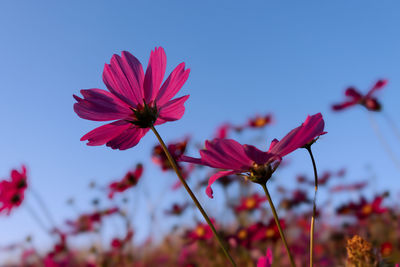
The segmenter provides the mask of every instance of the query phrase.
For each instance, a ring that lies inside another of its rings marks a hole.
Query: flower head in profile
[[[378,80],[371,89],[370,89],[366,95],[362,95],[356,88],[350,87],[346,89],[345,93],[347,100],[341,103],[332,105],[332,110],[337,111],[343,110],[352,106],[359,104],[371,111],[381,111],[381,105],[378,100],[372,95],[377,91],[383,88],[387,84],[388,80]]]
[[[20,172],[14,168],[11,172],[11,180],[4,180],[0,182],[0,213],[4,210],[8,216],[12,209],[16,207],[20,206],[24,198],[25,191],[27,188],[27,171],[25,166],[23,165]]]
[[[201,158],[195,158],[183,156],[179,159],[182,161],[203,165],[219,169],[223,169],[210,177],[206,190],[206,194],[212,198],[213,194],[211,186],[214,182],[220,178],[228,175],[237,174],[244,176],[253,182],[258,183],[266,183],[278,166],[283,157],[297,149],[313,143],[320,135],[324,134],[324,122],[321,114],[319,113],[312,116],[308,116],[304,123],[290,132],[280,141],[274,139],[271,143],[269,150],[264,152],[251,145],[243,145],[231,139],[215,139],[211,141],[206,141],[204,149],[200,150],[200,154]]]
[[[142,66],[138,59],[128,52],[123,51],[121,56],[114,54],[109,65],[105,64],[103,75],[103,80],[108,90],[96,89],[80,90],[83,98],[74,95],[75,100],[74,109],[80,118],[96,121],[114,121],[97,128],[84,135],[80,141],[88,140],[87,145],[93,146],[106,145],[114,149],[124,150],[135,146],[153,125],[159,125],[169,121],[179,120],[183,116],[185,109],[184,104],[190,95],[172,99],[184,85],[189,75],[189,69],[185,69],[185,63],[180,63],[163,83],[166,66],[166,56],[163,48],[159,47],[152,51],[150,57],[146,72],[144,73]]]
[[[137,184],[143,172],[143,165],[139,163],[134,170],[128,171],[122,179],[122,180],[110,183],[108,187],[110,191],[108,195],[108,196],[111,200],[116,192],[120,193],[123,192]]]

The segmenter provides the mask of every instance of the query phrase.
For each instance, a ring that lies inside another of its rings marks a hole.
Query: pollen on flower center
[[[126,121],[128,121],[137,126],[140,128],[148,128],[154,125],[154,124],[157,119],[159,114],[158,111],[157,106],[154,102],[154,105],[152,106],[144,102],[144,105],[136,108],[131,108],[131,109],[133,113],[131,116],[131,118]]]
[[[256,205],[256,200],[254,198],[250,198],[246,200],[246,207],[249,209],[253,209]]]
[[[199,226],[195,231],[198,236],[201,237],[205,235],[205,229],[203,227]]]

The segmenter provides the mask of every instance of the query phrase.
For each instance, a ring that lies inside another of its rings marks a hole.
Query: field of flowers
[[[240,124],[225,122],[214,132],[212,140],[194,140],[189,135],[165,144],[157,129],[159,125],[179,120],[185,114],[185,102],[190,95],[178,96],[191,71],[182,62],[168,74],[166,55],[162,46],[151,51],[149,62],[145,70],[141,62],[128,51],[113,55],[103,71],[103,79],[106,89],[88,89],[74,95],[75,102],[73,110],[80,118],[100,122],[99,127],[85,134],[81,139],[89,146],[105,146],[117,150],[133,149],[145,135],[154,135],[158,142],[152,149],[152,167],[138,162],[121,178],[104,185],[92,184],[90,189],[103,194],[102,206],[97,199],[93,201],[93,209],[81,212],[61,225],[57,224],[38,190],[32,192],[41,210],[31,210],[32,220],[41,225],[55,243],[51,250],[44,252],[32,244],[31,238],[12,244],[0,244],[1,253],[16,252],[21,257],[1,266],[256,266],[260,267],[275,266],[395,266],[400,260],[400,243],[399,206],[388,200],[397,198],[388,192],[379,192],[373,197],[366,197],[362,192],[372,184],[369,178],[355,183],[346,181],[346,169],[318,170],[318,160],[313,153],[321,142],[329,142],[329,129],[325,129],[323,113],[310,114],[301,122],[293,121],[285,136],[276,136],[265,150],[265,130],[274,126],[275,116],[271,113],[254,116]],[[129,207],[131,203],[123,196],[136,193],[146,168],[161,168],[163,172],[176,174],[177,179],[172,188],[165,188],[170,194],[185,190],[186,202],[171,203],[170,208],[164,211],[164,217],[176,217],[175,224],[171,231],[156,239],[150,237],[142,244],[133,243],[135,232]],[[10,171],[9,176],[0,182],[0,211],[3,220],[25,204],[25,194],[31,190],[28,166],[23,165]],[[384,108],[377,95],[389,84],[386,79],[377,80],[366,92],[353,87],[345,88],[343,101],[338,88],[338,102],[331,107],[334,112],[344,112],[348,109],[361,108],[364,112],[378,114]],[[291,168],[291,162],[285,158],[298,149],[309,161],[311,177],[298,173],[295,187],[275,186],[272,198],[270,192],[281,168]],[[200,193],[212,198],[217,194],[223,194],[215,204],[221,206],[219,215],[211,218],[198,199]],[[108,238],[102,236],[102,226],[111,217],[123,223],[125,234]],[[395,165],[399,164],[397,157],[385,139],[380,135],[379,128],[374,128],[382,145]],[[69,243],[78,236],[95,236],[90,246],[73,246]],[[335,198],[352,194],[359,200],[332,207]],[[183,214],[192,213],[193,227],[187,228]],[[400,136],[395,121],[388,120],[394,135]],[[247,132],[253,132],[258,137],[253,140],[244,140]],[[199,151],[194,158],[188,151]],[[123,202],[114,202],[115,198],[121,198]],[[72,198],[69,204],[74,205]]]

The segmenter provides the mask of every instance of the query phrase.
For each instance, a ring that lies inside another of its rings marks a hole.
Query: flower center
[[[259,165],[255,163],[254,163],[252,168],[250,170],[250,174],[248,178],[253,182],[261,184],[265,184],[270,178],[271,177],[274,170],[273,169],[270,164]]]
[[[273,237],[275,233],[276,232],[272,229],[267,229],[266,232],[266,236],[269,238]]]
[[[155,102],[153,106],[151,105],[149,106],[145,101],[143,106],[139,106],[136,108],[131,108],[133,114],[131,115],[131,119],[126,120],[131,123],[141,128],[149,128],[154,125],[158,117],[158,111],[156,103]]]
[[[251,209],[255,208],[256,204],[256,202],[254,198],[248,198],[245,203],[246,208]]]
[[[198,237],[203,237],[205,234],[205,229],[203,227],[199,226],[198,226],[195,231]]]
[[[243,229],[241,230],[240,230],[238,234],[238,238],[241,240],[243,240],[247,238],[247,231]]]
[[[365,205],[362,209],[362,213],[366,215],[370,214],[372,211],[372,206],[369,204]]]

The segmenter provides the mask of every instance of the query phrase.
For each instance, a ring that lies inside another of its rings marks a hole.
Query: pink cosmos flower
[[[357,89],[353,87],[350,87],[346,89],[345,94],[348,99],[347,101],[338,104],[334,104],[331,108],[335,111],[339,111],[355,105],[359,104],[367,108],[368,110],[373,111],[380,111],[381,109],[381,105],[376,98],[372,96],[374,92],[381,89],[386,85],[388,81],[386,80],[378,80],[366,95],[361,95],[363,94],[359,93]]]
[[[108,90],[96,89],[81,90],[82,98],[74,95],[75,99],[74,110],[80,118],[96,121],[115,121],[97,128],[82,136],[81,141],[89,140],[87,145],[96,146],[105,144],[113,149],[124,150],[135,146],[148,131],[151,126],[163,124],[168,121],[174,121],[179,119],[183,116],[185,109],[184,104],[189,95],[170,100],[176,95],[188,78],[190,70],[185,68],[185,63],[179,64],[171,73],[167,79],[163,82],[166,66],[166,56],[163,48],[159,47],[152,51],[150,57],[147,69],[145,73],[139,60],[127,51],[123,51],[121,56],[114,54],[109,65],[105,64],[103,75],[103,80]]]
[[[0,213],[4,210],[8,216],[12,209],[16,207],[20,206],[24,198],[25,191],[27,188],[27,173],[26,166],[22,165],[21,171],[14,169],[11,172],[11,180],[4,180],[0,182]]]
[[[188,238],[190,242],[195,242],[199,240],[204,240],[202,241],[211,240],[213,237],[213,233],[209,225],[205,223],[198,223],[195,229],[192,230],[187,232],[186,234],[186,238]],[[215,224],[215,220],[211,219],[212,223]]]
[[[137,184],[143,172],[143,165],[139,163],[140,164],[137,164],[135,169],[130,171],[124,176],[122,180],[114,182],[113,182],[108,186],[110,191],[108,195],[109,198],[112,199],[115,193],[120,192],[118,193],[123,192]]]
[[[225,169],[216,173],[210,177],[206,190],[206,194],[212,199],[213,193],[211,186],[216,180],[224,176],[235,174],[239,174],[245,176],[250,180],[257,183],[266,183],[278,166],[283,157],[297,149],[313,143],[317,137],[324,134],[324,121],[321,114],[319,113],[312,116],[308,116],[304,123],[290,132],[280,141],[274,139],[271,143],[269,150],[264,152],[251,145],[243,145],[231,139],[216,139],[205,142],[205,149],[200,150],[201,159],[184,156],[180,158],[181,161],[208,166],[214,168]]]

